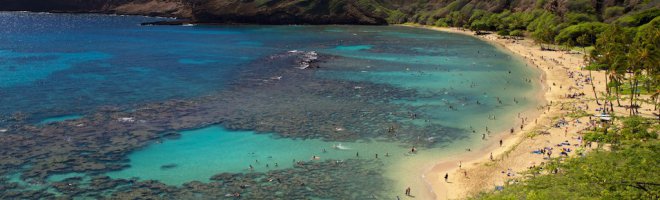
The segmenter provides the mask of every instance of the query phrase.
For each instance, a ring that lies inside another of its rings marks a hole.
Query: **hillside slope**
[[[127,14],[187,18],[199,23],[247,23],[270,24],[365,24],[378,25],[387,24],[387,18],[395,13],[393,9],[385,8],[381,2],[374,0],[360,0],[356,1],[348,0],[211,0],[207,1],[203,0],[0,0],[0,10],[7,11],[61,12],[74,13],[102,13]]]
[[[496,13],[508,10],[515,12],[526,11],[541,9],[555,13],[560,16],[573,12],[578,12],[597,15],[606,21],[606,17],[618,16],[630,12],[660,5],[660,0],[0,0],[0,10],[48,12],[103,13],[127,14],[157,16],[187,18],[200,23],[246,23],[269,24],[370,24],[374,25],[412,22],[426,24],[434,24],[438,20],[457,13],[467,16],[478,10]]]
[[[337,0],[317,0],[313,1],[299,0],[256,0],[252,1],[234,0],[213,0],[195,4],[193,12],[195,21],[227,23],[289,24],[387,24],[387,19],[394,11],[383,6],[380,2],[373,0],[361,0],[357,1]]]

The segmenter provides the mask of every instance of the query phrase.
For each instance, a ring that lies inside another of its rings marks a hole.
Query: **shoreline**
[[[525,93],[536,101],[531,105],[522,109],[507,110],[505,116],[499,116],[497,121],[489,121],[488,123],[501,122],[505,128],[488,133],[485,140],[476,137],[459,143],[450,144],[451,147],[443,148],[441,153],[431,153],[430,155],[425,152],[418,154],[416,161],[408,160],[401,160],[399,165],[387,170],[390,171],[394,170],[397,172],[389,172],[385,173],[388,178],[395,179],[398,183],[391,189],[397,191],[410,187],[413,189],[412,196],[405,196],[398,192],[392,194],[402,199],[445,199],[433,188],[444,188],[438,186],[436,180],[441,180],[445,173],[434,173],[439,166],[446,168],[457,169],[460,161],[463,161],[464,167],[471,163],[469,161],[488,158],[489,153],[499,148],[498,140],[502,140],[507,150],[509,146],[518,144],[517,140],[510,140],[520,134],[520,129],[516,128],[521,126],[521,119],[526,117],[525,130],[531,127],[528,122],[539,117],[543,113],[538,108],[547,104],[545,96],[546,85],[544,83],[547,75],[540,69],[536,68],[529,68],[533,63],[516,53],[509,50],[497,43],[480,38],[476,38],[491,45],[500,51],[508,55],[518,64],[522,64],[527,66],[515,66],[533,72],[532,80],[542,79],[541,83],[532,81],[533,89]],[[404,25],[394,25],[401,27],[431,29],[427,27]],[[469,32],[459,32],[451,34],[460,34],[472,36]],[[510,134],[508,127],[512,127],[516,130],[514,134]],[[520,118],[516,118],[516,113],[520,114]],[[472,151],[465,151],[468,147]],[[402,179],[402,175],[408,177]],[[514,141],[509,145],[509,141]],[[485,125],[490,126],[486,122]],[[506,120],[506,115],[509,115]]]
[[[458,179],[453,177],[461,177],[463,174],[485,165],[482,163],[493,163],[515,151],[524,151],[519,147],[527,138],[527,133],[532,132],[541,128],[545,121],[552,122],[551,118],[562,114],[560,110],[554,109],[544,112],[538,109],[529,109],[533,113],[529,119],[534,119],[536,123],[528,121],[523,129],[518,129],[512,134],[500,133],[495,137],[488,140],[481,148],[476,151],[466,152],[455,155],[448,158],[444,158],[434,163],[432,167],[423,172],[422,178],[427,185],[427,188],[435,199],[455,199],[466,198],[475,193],[472,191],[487,191],[489,185],[473,186],[469,186],[468,182],[474,182],[468,178]],[[525,45],[521,43],[530,39],[526,38],[518,41],[515,47],[511,44],[511,40],[498,38],[494,34],[486,35],[476,35],[471,31],[448,28],[436,27],[417,25],[399,25],[406,27],[420,28],[424,29],[464,35],[474,37],[504,50],[518,57],[528,64],[528,67],[535,66],[535,69],[541,72],[539,80],[533,80],[541,82],[539,90],[537,94],[540,95],[539,107],[548,105],[548,102],[555,102],[560,101],[557,94],[562,94],[568,92],[562,89],[553,91],[551,89],[553,86],[549,80],[550,75],[558,73],[553,66],[544,65],[536,60],[543,59],[543,55],[533,54],[529,57],[521,52],[523,50],[530,52],[535,51],[534,47],[539,47],[535,44],[531,45]],[[449,181],[445,183],[444,174],[449,174]],[[502,139],[503,143],[501,147],[498,146],[497,139]],[[488,175],[492,179],[497,179],[498,174]],[[522,125],[520,121],[513,123],[515,127]],[[499,183],[492,183],[494,187]],[[493,161],[490,157],[492,153]],[[525,116],[529,116],[527,112]]]

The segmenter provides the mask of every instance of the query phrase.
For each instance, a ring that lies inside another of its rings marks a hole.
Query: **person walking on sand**
[[[448,183],[448,173],[446,173],[444,177],[446,183],[447,181]]]
[[[500,146],[501,148],[503,144],[503,140],[501,138],[499,142]]]
[[[405,195],[407,196],[411,196],[411,189],[409,186],[405,191]]]

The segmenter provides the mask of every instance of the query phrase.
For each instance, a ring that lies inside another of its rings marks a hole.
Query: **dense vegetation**
[[[660,153],[660,142],[657,138],[658,125],[656,121],[638,117],[628,117],[623,119],[620,127],[612,127],[606,132],[602,129],[595,130],[586,134],[585,141],[607,142],[611,145],[610,150],[604,150],[602,145],[596,150],[582,157],[571,158],[561,161],[557,159],[553,160],[541,167],[533,169],[527,174],[529,178],[519,183],[509,185],[499,192],[482,194],[476,197],[480,199],[658,199],[660,195]]]
[[[594,43],[594,49],[586,59],[592,65],[588,66],[593,69],[606,71],[605,81],[608,86],[605,95],[605,104],[609,103],[610,111],[613,111],[614,101],[620,106],[625,94],[629,103],[627,107],[632,115],[638,114],[638,110],[641,103],[647,103],[653,105],[656,111],[658,107],[660,68],[660,17],[656,17],[652,21],[636,28],[625,27],[617,25],[609,25],[598,35],[597,39]],[[642,94],[651,95],[649,100],[641,98]]]

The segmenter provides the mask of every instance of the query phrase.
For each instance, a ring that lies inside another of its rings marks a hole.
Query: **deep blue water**
[[[30,121],[37,122],[49,117],[90,113],[100,106],[118,106],[128,109],[138,104],[173,99],[192,98],[220,91],[235,78],[235,72],[256,59],[294,49],[316,50],[320,52],[345,57],[327,65],[344,67],[344,71],[332,71],[319,75],[325,77],[377,82],[387,82],[413,84],[406,79],[391,80],[392,74],[381,76],[366,76],[357,72],[364,71],[363,67],[378,67],[377,71],[387,73],[412,67],[414,72],[425,70],[467,72],[520,71],[507,55],[484,43],[473,38],[402,27],[326,26],[196,26],[192,27],[176,26],[140,26],[139,23],[163,19],[132,16],[79,15],[22,13],[0,13],[0,63],[0,116],[8,116],[17,112],[26,113]],[[422,84],[435,84],[437,89],[447,89],[454,86],[445,81],[433,80]],[[495,81],[503,81],[496,75],[483,73]],[[481,86],[500,86],[481,82]],[[419,87],[414,89],[429,91]]]
[[[222,89],[232,77],[232,72],[245,63],[259,57],[273,53],[276,49],[262,46],[264,37],[252,29],[237,27],[217,28],[207,27],[151,26],[139,26],[141,22],[152,21],[157,19],[132,16],[119,16],[13,13],[0,13],[0,23],[3,27],[0,31],[0,93],[0,113],[7,115],[19,111],[31,114],[36,122],[40,118],[64,114],[87,112],[99,106],[112,105],[122,106],[163,100],[173,98],[190,98]]]

